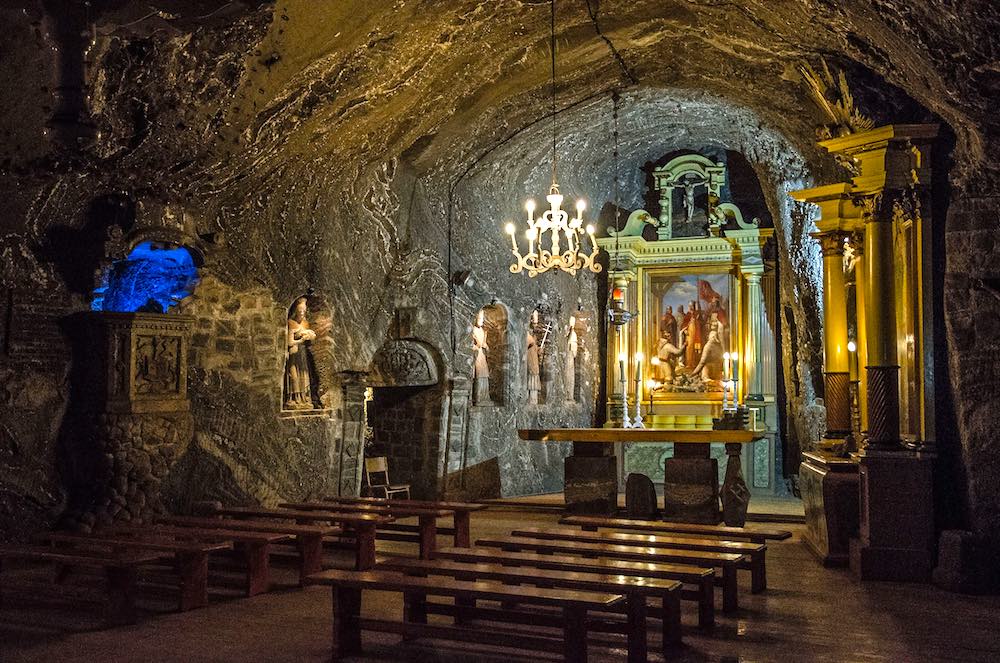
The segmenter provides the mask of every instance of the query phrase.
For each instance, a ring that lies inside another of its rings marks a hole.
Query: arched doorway
[[[387,456],[393,483],[410,483],[413,498],[433,498],[437,495],[438,457],[444,419],[445,392],[441,377],[439,353],[421,340],[388,340],[374,356],[369,381],[371,391],[366,413],[368,430],[364,456]]]

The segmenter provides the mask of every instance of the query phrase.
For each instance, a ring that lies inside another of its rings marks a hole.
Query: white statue
[[[487,342],[486,332],[483,326],[484,322],[484,313],[481,309],[477,317],[476,323],[472,329],[474,360],[473,402],[476,406],[490,403],[489,388],[489,368],[486,354],[489,349]]]
[[[684,199],[683,199],[687,223],[692,223],[695,210],[695,187],[697,186],[697,182],[690,178],[686,178],[683,183],[684,193]]]
[[[567,333],[567,349],[566,358],[564,366],[564,382],[566,393],[566,400],[571,402],[576,400],[576,361],[578,350],[578,340],[576,328],[576,320],[575,316],[571,316]]]
[[[527,380],[528,402],[531,404],[538,404],[541,387],[540,372],[540,351],[538,343],[532,329],[528,328],[526,340]]]

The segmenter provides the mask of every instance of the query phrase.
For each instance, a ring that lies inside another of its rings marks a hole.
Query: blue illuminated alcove
[[[164,313],[171,307],[191,294],[198,281],[197,267],[190,251],[186,248],[146,241],[137,245],[124,260],[115,261],[104,273],[100,286],[95,289],[91,310],[114,312],[145,312]]]

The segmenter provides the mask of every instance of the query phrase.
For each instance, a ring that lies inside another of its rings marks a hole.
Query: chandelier
[[[529,199],[525,205],[527,216],[527,227],[525,234],[528,244],[528,251],[522,255],[516,238],[517,228],[514,223],[507,223],[505,229],[511,240],[511,250],[516,262],[510,265],[510,271],[515,274],[526,271],[529,277],[534,277],[551,269],[563,270],[573,275],[582,268],[598,274],[603,268],[596,260],[599,249],[596,242],[594,225],[584,225],[583,214],[587,204],[582,200],[575,202],[576,215],[570,219],[568,212],[562,209],[564,198],[560,193],[556,175],[557,167],[557,127],[555,82],[556,60],[555,19],[555,0],[551,0],[550,43],[551,65],[552,168],[551,185],[546,200],[551,208],[535,218],[535,202]],[[586,253],[583,246],[585,234],[590,239],[591,251]]]

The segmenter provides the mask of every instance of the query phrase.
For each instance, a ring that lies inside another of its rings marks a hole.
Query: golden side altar
[[[564,493],[567,510],[580,513],[612,513],[617,506],[618,484],[617,456],[614,452],[616,445],[631,443],[674,443],[674,456],[688,458],[709,458],[710,443],[725,444],[727,459],[722,489],[723,495],[745,493],[745,501],[750,500],[742,470],[741,455],[743,445],[750,444],[767,435],[765,430],[708,430],[613,428],[519,429],[518,434],[521,440],[548,443],[573,443],[572,454],[566,458],[566,472]]]

